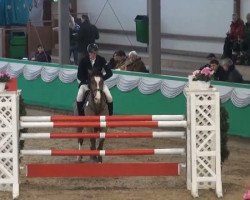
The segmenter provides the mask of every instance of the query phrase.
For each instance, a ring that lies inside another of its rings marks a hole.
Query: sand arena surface
[[[68,179],[54,178],[41,179],[39,178],[25,178],[25,170],[21,170],[20,200],[86,200],[90,199],[105,200],[144,200],[148,199],[165,200],[189,200],[193,199],[190,193],[186,188],[185,173],[184,168],[180,177],[143,177],[111,178],[72,178]],[[234,137],[230,137],[229,142],[230,156],[223,166],[222,172],[224,200],[241,200],[244,192],[250,185],[250,139]],[[105,140],[105,149],[134,148],[160,148],[183,147],[186,141],[179,139],[113,139],[109,140]],[[64,149],[71,148],[69,149],[78,148],[76,139],[66,140],[41,140],[27,140],[25,143],[25,149],[46,149],[55,148]],[[183,156],[162,156],[132,156],[110,157],[104,157],[103,162],[145,162],[149,161],[172,162],[184,162]],[[60,157],[38,156],[27,156],[21,160],[21,167],[28,163],[69,163],[76,162],[76,157]],[[45,115],[62,114],[62,112],[47,110],[43,110],[35,108],[27,108],[28,115]],[[212,200],[217,199],[213,190],[199,190],[200,200]],[[0,192],[0,200],[10,200],[12,196],[10,192]],[[85,149],[89,148],[89,141],[85,139],[84,144]],[[38,131],[49,132],[49,129],[42,129]],[[126,131],[123,129],[116,129],[112,131]],[[90,158],[86,157],[83,161],[88,162]],[[36,129],[30,129],[29,132],[36,132]],[[56,129],[60,131],[66,131],[63,129]],[[70,131],[76,131],[73,129],[67,129]]]

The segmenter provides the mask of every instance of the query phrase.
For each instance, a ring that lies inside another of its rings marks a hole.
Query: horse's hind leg
[[[97,149],[99,150],[103,150],[104,143],[105,139],[99,139],[99,144]],[[98,156],[97,159],[98,162],[102,163],[102,156]]]

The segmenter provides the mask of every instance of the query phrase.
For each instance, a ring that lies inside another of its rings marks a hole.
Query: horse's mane
[[[99,77],[103,78],[103,74],[98,70],[95,69],[91,72],[93,73],[90,73],[89,77],[90,79],[95,76],[98,77]]]

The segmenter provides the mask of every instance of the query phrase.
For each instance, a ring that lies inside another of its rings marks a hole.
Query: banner
[[[1,26],[12,25],[26,25],[29,19],[29,9],[31,1],[32,0],[0,0],[0,24]]]

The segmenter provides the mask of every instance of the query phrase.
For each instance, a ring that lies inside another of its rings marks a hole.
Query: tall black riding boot
[[[84,116],[83,104],[85,103],[82,102],[77,102],[77,107],[78,115]]]
[[[113,116],[113,102],[109,102],[111,103],[108,103],[108,108],[110,117],[112,114]]]

